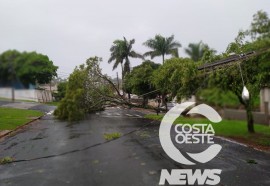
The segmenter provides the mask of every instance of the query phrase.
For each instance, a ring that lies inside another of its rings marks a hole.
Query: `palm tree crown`
[[[155,38],[152,38],[148,40],[143,44],[153,50],[148,52],[147,52],[143,55],[146,56],[150,56],[152,60],[153,58],[158,56],[162,56],[163,64],[165,59],[164,60],[165,55],[171,54],[172,55],[176,57],[178,57],[178,48],[182,46],[181,45],[179,42],[175,41],[174,40],[174,35],[170,36],[171,37],[166,38],[160,35],[156,35]]]
[[[133,50],[132,51],[132,46],[135,42],[135,40],[133,39],[129,41],[128,42],[124,36],[124,40],[115,40],[113,43],[112,47],[110,48],[111,56],[108,61],[110,64],[112,61],[116,61],[115,62],[113,66],[113,70],[117,68],[119,64],[121,65],[122,73],[122,79],[124,78],[125,74],[130,72],[130,64],[129,57],[136,58],[143,58],[143,56]],[[125,60],[125,64],[124,62]]]
[[[203,56],[205,52],[209,49],[208,45],[203,43],[201,40],[199,43],[190,43],[188,46],[188,48],[185,48],[186,55],[187,53],[191,59],[196,62],[200,60]]]

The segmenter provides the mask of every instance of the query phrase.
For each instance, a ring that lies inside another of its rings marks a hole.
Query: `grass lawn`
[[[197,97],[199,97],[205,103],[209,104],[209,105],[225,107],[232,108],[236,108],[243,107],[239,101],[237,97],[233,92],[229,91],[225,91],[218,88],[210,88],[206,89],[203,89],[198,92]],[[254,105],[257,109],[260,105],[260,99],[259,95],[257,95],[254,100]]]
[[[246,143],[252,146],[260,146],[265,147],[270,149],[270,127],[262,125],[256,124],[254,125],[256,133],[252,134],[248,133],[246,121],[227,120],[223,120],[219,123],[218,124],[210,122],[209,120],[202,118],[196,118],[180,117],[176,119],[175,123],[183,123],[181,124],[187,123],[191,124],[198,123],[211,123],[215,131],[215,135],[231,138],[241,142]],[[160,120],[164,117],[161,115],[150,114],[145,116],[147,118],[156,120]]]
[[[0,108],[0,130],[12,130],[19,126],[24,124],[30,121],[35,117],[38,117],[43,115],[43,113],[38,111],[31,110],[27,110],[10,108]]]

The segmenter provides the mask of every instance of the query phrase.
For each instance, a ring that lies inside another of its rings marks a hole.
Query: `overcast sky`
[[[101,65],[103,72],[115,77],[116,72],[121,69],[112,71],[112,65],[108,65],[107,61],[110,55],[109,49],[115,39],[122,39],[124,35],[128,39],[135,39],[134,49],[138,52],[143,53],[149,50],[142,45],[142,43],[156,34],[160,34],[167,37],[174,34],[176,39],[183,45],[180,51],[180,56],[185,56],[183,49],[191,42],[197,42],[201,40],[219,52],[224,51],[229,43],[234,39],[240,29],[247,29],[251,23],[252,15],[259,10],[263,10],[270,14],[270,0],[132,0],[23,0],[0,0],[0,53],[10,49],[16,49],[20,51],[34,51],[48,55],[55,65],[59,66],[59,75],[63,77],[72,71],[75,66],[85,62],[86,59],[96,55],[103,58],[103,62]],[[132,66],[140,64],[140,59],[131,60]],[[156,58],[154,62],[161,62],[161,58]]]

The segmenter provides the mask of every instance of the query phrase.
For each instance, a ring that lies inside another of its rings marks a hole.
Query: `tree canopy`
[[[160,35],[156,35],[155,37],[148,40],[144,43],[144,45],[151,49],[153,49],[152,50],[145,53],[144,56],[150,56],[151,58],[152,59],[158,56],[162,56],[162,60],[164,64],[165,59],[165,55],[172,55],[176,57],[178,57],[178,48],[181,47],[181,44],[177,41],[174,40],[174,35],[170,36],[171,37],[166,38]]]
[[[215,50],[209,48],[209,46],[201,41],[198,43],[190,43],[188,46],[188,48],[185,48],[185,53],[188,54],[191,59],[196,62],[200,61],[204,56],[205,53],[208,52],[213,52],[209,54],[209,55],[216,52],[215,51]]]
[[[21,53],[15,50],[8,50],[0,55],[0,82],[4,85],[9,85],[14,79],[18,79],[26,88],[31,84],[35,85],[37,83],[41,84],[48,83],[52,80],[53,77],[57,76],[56,70],[57,72],[58,67],[54,65],[52,61],[45,55],[34,52],[25,52]]]
[[[125,89],[128,89],[129,91],[130,92],[137,95],[142,95],[156,90],[156,89],[152,82],[152,78],[154,71],[158,69],[160,65],[161,64],[157,64],[151,61],[144,61],[142,64],[135,67],[133,69],[126,77],[125,80]],[[143,96],[144,100],[144,104],[146,104],[146,100],[156,95],[154,94],[150,94]]]
[[[132,51],[132,46],[135,42],[135,39],[133,39],[129,41],[128,42],[124,36],[124,39],[122,40],[115,40],[113,43],[113,44],[110,49],[111,55],[111,56],[108,61],[110,63],[113,61],[115,61],[113,66],[113,70],[117,68],[119,64],[121,65],[122,75],[122,79],[124,79],[125,74],[130,72],[130,62],[129,57],[135,58],[139,58],[143,59],[143,56],[133,50]]]
[[[218,87],[225,91],[228,90],[233,92],[237,96],[239,100],[244,106],[246,110],[247,114],[247,124],[249,132],[254,132],[254,123],[253,118],[252,111],[254,107],[254,99],[259,93],[262,88],[266,86],[270,87],[270,52],[269,48],[270,44],[270,38],[265,36],[270,34],[270,29],[265,29],[269,22],[269,20],[266,13],[260,11],[253,16],[253,21],[249,30],[245,31],[240,31],[234,42],[230,43],[226,51],[226,55],[235,54],[240,55],[244,53],[255,51],[260,53],[260,54],[253,57],[245,60],[241,63],[236,63],[228,66],[212,73],[210,80],[212,86]],[[249,100],[244,100],[241,95],[243,90],[243,86],[246,86],[249,92]],[[269,49],[261,53],[260,52],[262,50],[264,50],[268,48]],[[252,41],[248,40],[252,37]]]
[[[80,120],[84,117],[86,113],[90,113],[90,112],[103,109],[107,101],[106,97],[112,96],[113,94],[109,85],[106,81],[105,83],[103,79],[100,75],[100,70],[99,64],[101,59],[97,57],[92,57],[87,59],[86,63],[81,65],[75,69],[68,79],[68,83],[66,87],[66,91],[65,96],[61,101],[59,105],[54,114],[60,119],[72,121]]]
[[[158,69],[154,72],[153,77],[153,82],[157,89],[161,91],[163,93],[169,94],[173,97],[177,96],[178,99],[186,98],[192,95],[196,89],[198,85],[197,75],[198,71],[197,70],[197,66],[191,59],[187,58],[171,58],[173,59],[166,60],[164,64]]]

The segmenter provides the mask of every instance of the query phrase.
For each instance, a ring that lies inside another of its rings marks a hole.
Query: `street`
[[[12,164],[0,165],[0,185],[34,186],[45,185],[55,186],[58,185],[75,185],[112,186],[151,186],[158,185],[161,169],[194,169],[198,168],[207,169],[222,169],[220,185],[237,186],[263,186],[270,185],[270,154],[265,152],[258,151],[248,147],[239,144],[226,141],[220,138],[215,138],[215,143],[221,144],[223,148],[218,156],[208,163],[195,166],[184,166],[176,163],[167,156],[160,145],[158,136],[159,122],[149,120],[144,118],[142,113],[132,110],[114,107],[115,108],[108,108],[104,111],[91,114],[83,121],[72,123],[55,120],[52,114],[47,114],[39,120],[32,123],[15,135],[8,137],[0,142],[0,157],[10,156],[16,159]],[[111,141],[104,140],[104,133],[112,133],[117,132],[122,134],[121,138]],[[247,160],[254,160],[257,164],[248,163]],[[193,148],[183,146],[183,150]],[[41,109],[39,105],[35,108]]]

